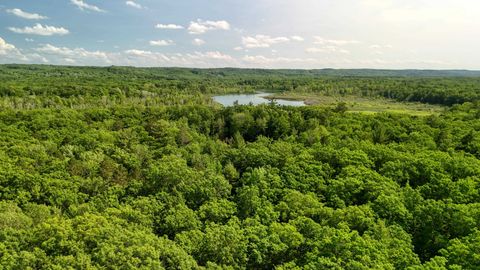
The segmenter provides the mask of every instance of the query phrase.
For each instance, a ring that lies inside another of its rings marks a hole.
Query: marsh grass
[[[272,99],[297,100],[303,100],[308,105],[334,107],[341,103],[346,103],[348,108],[347,112],[354,113],[359,113],[372,114],[386,112],[393,113],[406,114],[418,116],[427,116],[440,113],[444,111],[446,107],[438,105],[434,105],[415,102],[400,102],[380,97],[373,98],[354,96],[329,96],[311,93],[301,93],[283,92],[268,96],[267,98]]]

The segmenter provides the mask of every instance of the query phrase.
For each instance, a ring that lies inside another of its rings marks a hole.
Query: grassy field
[[[434,105],[415,102],[398,102],[393,100],[382,98],[369,98],[354,96],[332,96],[318,95],[311,93],[299,93],[283,92],[266,97],[270,99],[275,98],[289,100],[303,100],[307,105],[326,106],[334,107],[341,103],[345,103],[348,109],[347,112],[358,113],[364,113],[369,114],[385,112],[411,114],[409,115],[426,116],[441,113],[445,108],[444,106]]]

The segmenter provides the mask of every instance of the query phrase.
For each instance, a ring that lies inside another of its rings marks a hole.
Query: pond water
[[[252,104],[254,105],[267,104],[271,102],[269,99],[263,98],[272,94],[270,93],[256,93],[254,94],[235,94],[216,96],[213,97],[214,101],[218,102],[224,106],[233,106],[237,100],[239,105],[247,105]],[[278,105],[295,106],[305,106],[305,103],[302,101],[296,101],[279,99],[275,99],[275,103]]]

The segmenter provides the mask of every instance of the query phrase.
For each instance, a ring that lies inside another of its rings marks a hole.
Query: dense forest
[[[293,70],[176,69],[113,67],[71,67],[24,65],[2,65],[0,69],[0,269],[356,269],[480,269],[480,73],[451,71]],[[320,95],[353,95],[446,105],[446,112],[423,117],[390,113],[363,114],[350,112],[340,104],[336,107],[318,106],[294,107],[271,105],[222,107],[212,101],[211,94],[254,92],[258,90],[287,91]]]

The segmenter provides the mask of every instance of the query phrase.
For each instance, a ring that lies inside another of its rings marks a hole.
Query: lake
[[[213,97],[213,100],[225,106],[233,106],[237,100],[239,105],[245,105],[254,104],[252,105],[268,104],[272,101],[264,97],[271,95],[271,93],[256,93],[254,94],[235,94],[216,96]],[[305,103],[302,101],[296,101],[279,99],[275,99],[275,103],[278,105],[293,106],[305,106]]]

